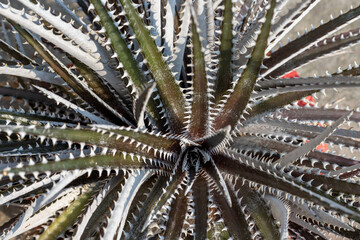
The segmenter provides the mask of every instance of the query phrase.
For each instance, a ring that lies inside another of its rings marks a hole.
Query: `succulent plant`
[[[354,157],[343,156],[343,149],[358,152],[360,132],[354,128],[341,125],[360,122],[360,113],[356,111],[297,104],[298,100],[328,88],[355,87],[360,85],[358,65],[319,77],[281,78],[286,74],[312,61],[358,43],[360,39],[359,29],[339,33],[340,29],[360,18],[360,6],[353,8],[282,46],[277,45],[320,0],[303,0],[290,7],[287,0],[194,0],[78,0],[69,6],[61,0],[47,2],[42,0],[18,0],[0,4],[2,36],[0,40],[1,55],[0,148],[0,204],[5,212],[15,208],[0,225],[1,239],[42,239],[230,239],[325,239],[331,236],[353,239],[360,239],[360,186],[358,179],[360,164]],[[323,142],[329,147],[326,151],[316,147]]]

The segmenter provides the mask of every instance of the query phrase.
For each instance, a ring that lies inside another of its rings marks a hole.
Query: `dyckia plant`
[[[0,172],[0,203],[6,213],[7,206],[19,208],[0,224],[1,239],[64,239],[299,239],[325,239],[331,237],[360,239],[360,185],[357,179],[360,169],[359,161],[342,155],[337,147],[357,151],[360,146],[360,132],[342,123],[360,122],[360,114],[356,111],[296,105],[298,100],[327,88],[355,87],[360,85],[358,65],[319,77],[280,78],[289,72],[317,59],[358,43],[360,39],[359,29],[341,32],[344,27],[360,18],[360,6],[351,9],[280,47],[279,42],[321,0],[303,0],[288,9],[287,0],[162,0],[79,0],[68,6],[61,0],[13,0],[0,3],[1,27],[1,47]],[[328,151],[317,150],[317,146],[325,141]]]

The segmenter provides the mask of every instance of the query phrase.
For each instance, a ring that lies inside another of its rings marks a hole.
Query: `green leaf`
[[[276,164],[280,164],[281,167],[287,166],[293,163],[299,159],[301,157],[305,155],[315,148],[322,142],[331,134],[353,114],[353,112],[351,112],[347,114],[338,119],[337,119],[335,123],[328,127],[321,133],[307,143],[304,144],[304,145],[297,148],[293,151],[287,154],[283,157],[273,163]]]
[[[123,38],[120,32],[109,15],[106,9],[103,5],[100,0],[90,0],[94,6],[95,10],[100,18],[101,23],[105,29],[107,34],[111,41],[111,45],[113,49],[116,54],[119,61],[128,74],[131,80],[134,84],[137,90],[140,91],[144,85],[148,82],[146,77],[138,66],[138,64],[130,50],[127,44]],[[150,97],[148,108],[150,115],[154,118],[155,122],[159,122],[158,127],[163,130],[164,121],[162,115],[157,107],[158,104]],[[147,37],[151,38],[150,36]]]
[[[74,239],[79,239],[84,240],[89,239],[96,230],[102,224],[102,220],[104,216],[109,216],[111,208],[109,208],[113,203],[113,202],[118,196],[119,191],[121,191],[123,186],[124,174],[125,171],[120,171],[117,175],[111,178],[111,179],[97,195],[92,204],[98,207],[93,210],[88,208],[88,212],[84,216],[82,220],[81,224],[77,229],[76,236],[75,234]],[[88,219],[84,219],[84,217],[91,217]],[[86,226],[80,226],[86,223]],[[94,201],[99,201],[95,204]],[[84,222],[84,220],[88,220]]]
[[[233,203],[232,206],[229,206],[228,201],[224,198],[222,194],[215,190],[212,190],[211,192],[215,201],[216,205],[218,205],[219,209],[224,220],[225,225],[229,230],[230,236],[234,239],[253,239],[251,233],[248,228],[248,225],[246,221],[245,215],[242,209],[242,206],[240,206],[237,198],[232,190],[229,191],[231,199]]]
[[[55,105],[55,103],[54,101],[49,99],[45,96],[44,95],[34,91],[32,91],[21,89],[21,87],[16,88],[8,87],[4,87],[0,86],[0,99],[4,97],[2,96],[9,96],[14,98],[23,99],[29,100],[35,102],[41,102],[48,105]]]
[[[4,110],[0,110],[0,119],[7,120],[15,122],[20,123],[23,125],[31,125],[29,124],[40,126],[42,125],[41,122],[49,122],[53,123],[62,124],[67,123],[76,125],[77,124],[85,124],[85,122],[82,122],[74,120],[56,117],[56,116],[52,117],[48,116],[43,116],[38,114],[34,114],[23,112],[11,112]]]
[[[310,77],[304,77],[306,78],[299,77],[288,79],[275,79],[259,82],[259,86],[254,89],[258,92],[252,96],[256,97],[256,98],[264,96],[270,96],[274,94],[291,92],[306,91],[319,91],[323,89],[330,88],[355,87],[360,85],[360,78],[351,76],[343,76],[337,75],[339,76]]]
[[[209,193],[208,184],[204,176],[200,175],[196,178],[196,179],[193,186],[193,191],[195,215],[195,239],[197,240],[201,240],[206,238],[207,234],[207,227],[208,213],[208,209],[209,201],[208,203]]]
[[[241,77],[236,84],[233,91],[225,103],[218,115],[214,121],[214,125],[215,129],[219,129],[223,128],[229,124],[233,129],[238,122],[249,100],[255,84],[264,58],[265,50],[267,46],[267,41],[271,27],[271,23],[274,15],[274,11],[276,3],[276,0],[272,0],[266,15],[265,21],[261,29],[261,33],[259,35],[254,49],[251,57],[249,60],[246,68],[242,74]]]
[[[357,221],[360,221],[360,213],[358,209],[345,203],[314,187],[310,186],[303,182],[300,183],[297,179],[284,173],[282,170],[279,170],[254,159],[248,160],[255,161],[261,165],[261,170],[244,163],[244,158],[240,159],[235,152],[231,152],[231,156],[217,155],[214,159],[216,164],[222,171],[243,177],[250,181],[278,189],[320,205],[324,206],[327,209],[333,209],[344,214]]]
[[[109,15],[106,9],[100,0],[91,0],[96,12],[100,19],[102,25],[105,29],[108,36],[111,40],[111,45],[114,51],[117,55],[117,57],[120,62],[129,75],[130,79],[134,83],[137,88],[140,88],[143,84],[147,82],[145,77],[141,70],[138,67],[138,65],[126,42],[122,37],[120,32],[114,24],[114,22]]]
[[[191,116],[189,124],[188,129],[190,136],[196,138],[206,136],[209,130],[208,127],[209,110],[208,85],[206,75],[206,66],[204,58],[204,50],[200,36],[199,32],[201,31],[197,22],[196,17],[193,12],[192,17],[192,27],[193,53],[193,85],[193,91],[191,107]]]
[[[42,154],[49,154],[54,152],[56,153],[68,149],[68,144],[64,143],[57,143],[56,145],[52,146],[46,146],[46,144],[41,144],[39,145],[37,140],[34,138],[30,138],[32,139],[24,139],[20,141],[14,141],[4,142],[0,143],[0,157],[19,157],[32,156]]]
[[[247,124],[241,131],[242,135],[245,134],[247,135],[252,134],[256,135],[258,134],[262,134],[262,139],[267,138],[271,138],[274,136],[279,136],[288,138],[290,140],[294,141],[295,145],[293,145],[295,148],[297,141],[298,143],[299,138],[306,139],[310,139],[314,138],[327,127],[313,126],[310,122],[310,125],[286,122],[282,120],[276,120],[272,119],[263,124],[259,123],[253,124],[255,123]],[[341,129],[337,129],[333,134],[326,139],[326,143],[334,144],[350,148],[350,150],[354,148],[359,150],[360,146],[360,141],[356,139],[360,136],[360,132],[358,131]],[[235,143],[239,138],[234,138]]]
[[[232,201],[233,199],[231,198],[230,191],[227,186],[225,182],[221,173],[218,168],[215,164],[213,160],[211,159],[210,161],[203,165],[205,166],[203,167],[207,174],[211,179],[211,182],[215,183],[212,189],[216,189],[222,196],[227,202],[230,207],[232,207],[233,203]]]
[[[179,170],[177,170],[166,183],[166,187],[162,189],[162,195],[157,199],[156,200],[156,204],[149,215],[148,215],[144,225],[143,226],[142,231],[144,231],[148,226],[151,221],[155,216],[162,208],[166,203],[171,196],[173,195],[175,191],[180,189],[181,188],[185,188],[181,186],[184,180],[186,173]]]
[[[299,146],[295,144],[292,145],[284,142],[280,142],[275,138],[279,135],[277,134],[273,135],[270,135],[270,137],[253,137],[244,135],[239,137],[234,138],[234,141],[231,145],[232,148],[246,148],[249,152],[251,148],[251,150],[257,152],[260,147],[263,153],[271,153],[276,155],[288,153],[296,149]],[[325,153],[320,151],[312,151],[307,154],[308,158],[307,161],[301,161],[302,165],[313,168],[314,166],[312,161],[314,160],[319,163],[321,168],[325,168],[328,163],[332,164],[336,164],[342,166],[350,166],[358,163],[358,161],[353,159],[329,153]]]
[[[153,83],[147,84],[143,91],[140,93],[138,99],[137,98],[133,108],[134,115],[137,121],[137,127],[140,128],[144,128],[145,126],[144,120],[145,116],[145,109],[151,99],[151,95],[156,85],[154,82]]]
[[[122,101],[120,97],[115,96],[106,85],[95,72],[88,67],[76,58],[69,56],[70,59],[74,64],[77,68],[79,72],[84,79],[88,85],[94,92],[97,96],[101,96],[102,99],[125,118],[129,120],[131,123],[135,124],[135,120],[133,115],[131,111],[126,107],[124,102]]]
[[[44,162],[38,164],[32,165],[28,165],[24,166],[21,164],[14,168],[6,168],[2,171],[2,175],[12,177],[15,175],[19,175],[23,176],[35,173],[40,173],[49,172],[51,173],[68,170],[76,170],[80,169],[83,170],[87,169],[106,168],[115,168],[113,169],[122,168],[151,168],[148,164],[144,163],[140,157],[134,156],[123,152],[118,154],[112,155],[99,155],[91,157],[79,157],[72,159],[67,159],[58,161]]]
[[[24,65],[32,64],[36,66],[37,64],[36,62],[14,48],[1,39],[0,40],[0,48],[9,54],[17,60],[19,61]]]
[[[293,92],[281,94],[278,95],[269,99],[263,101],[255,105],[252,109],[248,118],[256,117],[256,116],[270,112],[289,104],[295,101],[310,95],[314,93],[316,91],[305,91],[303,92]]]
[[[280,234],[279,230],[276,226],[273,216],[270,214],[270,210],[267,206],[265,202],[259,193],[249,188],[247,184],[243,184],[242,179],[239,179],[234,187],[238,194],[237,197],[242,199],[242,204],[246,207],[247,211],[251,213],[251,219],[254,220],[255,224],[257,228],[260,232],[262,237],[267,240],[280,239]]]
[[[321,25],[308,33],[293,41],[289,43],[283,47],[272,53],[270,58],[265,60],[264,64],[268,69],[264,71],[263,76],[267,76],[279,67],[290,60],[313,46],[318,42],[324,39],[345,26],[358,19],[360,14],[360,6],[359,6],[350,10],[346,13],[342,14],[326,23]]]
[[[273,25],[271,30],[272,32],[272,36],[270,36],[270,43],[267,49],[267,53],[268,52],[275,47],[303,18],[307,16],[310,11],[319,3],[322,1],[320,0],[305,0],[297,3],[292,6],[287,5],[288,0],[281,0],[280,2],[278,11],[276,17],[279,17],[278,21]],[[282,14],[283,10],[288,12],[286,14]]]
[[[315,120],[335,121],[338,119],[342,116],[350,113],[350,110],[341,109],[313,108],[300,108],[298,109],[293,109],[285,110],[285,109],[281,111],[281,114],[283,118],[287,118],[291,120],[293,119],[304,120],[310,120],[308,121]],[[349,121],[360,122],[360,112],[354,112],[350,117]]]
[[[355,29],[350,31],[341,33],[324,40],[313,47],[295,57],[289,61],[286,62],[281,66],[271,73],[268,77],[273,78],[279,77],[302,66],[320,58],[321,57],[329,56],[331,54],[339,52],[340,50],[344,50],[349,47],[359,44],[360,40],[360,36],[359,29]]]
[[[17,24],[9,20],[8,20],[14,27],[24,38],[43,58],[51,67],[56,73],[64,79],[74,91],[92,106],[98,111],[106,116],[110,121],[115,122],[122,121],[120,122],[130,123],[117,113],[103,101],[100,97],[95,94],[89,89],[79,80],[53,55],[46,47],[37,41],[32,35]]]
[[[67,128],[58,128],[46,126],[45,127],[35,126],[26,127],[18,126],[0,125],[0,131],[7,132],[8,134],[11,132],[22,134],[30,134],[54,139],[54,141],[61,140],[70,141],[76,143],[81,143],[106,147],[111,149],[115,149],[135,154],[139,154],[146,157],[153,158],[164,155],[165,158],[170,157],[174,150],[178,148],[177,140],[169,139],[158,136],[136,131],[134,131],[123,129],[119,129],[114,132],[101,129],[96,130]]]
[[[101,181],[94,186],[89,186],[72,204],[61,213],[59,217],[57,217],[47,229],[40,235],[39,240],[51,240],[55,239],[70,226],[75,223],[76,220],[90,202],[95,194],[99,191],[101,186],[103,185]]]
[[[152,133],[150,133],[144,130],[135,129],[120,127],[116,127],[112,128],[111,126],[97,125],[93,125],[96,127],[107,129],[112,132],[135,140],[135,141],[140,142],[147,145],[160,150],[160,149],[166,151],[174,152],[178,152],[180,150],[180,146],[181,138],[169,135],[164,135]]]
[[[124,232],[124,227],[127,220],[127,216],[129,212],[130,207],[137,193],[141,186],[152,174],[152,172],[145,169],[141,169],[133,172],[129,172],[125,178],[125,182],[122,189],[118,194],[118,198],[114,204],[114,208],[111,211],[111,215],[107,222],[107,226],[104,230],[103,237],[105,239],[114,239],[115,235],[121,236]]]
[[[144,225],[152,213],[152,210],[156,205],[158,201],[164,192],[162,191],[165,189],[166,185],[168,182],[169,178],[165,176],[159,176],[159,177],[156,182],[153,186],[148,194],[146,199],[142,205],[138,215],[136,215],[136,221],[132,223],[132,227],[127,235],[131,238],[136,239],[141,239],[145,238],[146,232],[146,231],[142,232],[142,227],[143,229]]]
[[[230,130],[231,130],[230,126],[228,126],[215,132],[206,136],[206,137],[199,139],[198,139],[194,142],[197,143],[202,144],[200,145],[204,147],[209,151],[215,151],[215,152],[219,149],[225,147],[229,140],[230,134]]]
[[[182,132],[185,120],[185,100],[184,96],[175,80],[175,79],[167,63],[163,59],[162,54],[158,49],[154,40],[151,36],[150,32],[146,27],[139,15],[131,0],[120,0],[121,3],[131,27],[135,34],[135,37],[138,42],[148,64],[150,70],[154,78],[161,97],[162,102],[169,118],[170,127],[179,133]]]
[[[178,239],[181,237],[182,232],[184,228],[184,223],[187,211],[188,204],[189,198],[184,194],[185,190],[185,188],[181,188],[183,189],[179,189],[176,197],[172,202],[170,207],[170,211],[168,214],[169,219],[167,222],[165,229],[166,229],[164,237],[165,240],[169,240]]]
[[[233,14],[232,9],[233,5],[232,0],[224,0],[224,8],[223,17],[224,19],[222,23],[221,32],[220,58],[215,88],[215,93],[216,101],[220,100],[220,99],[226,92],[231,86],[232,80],[231,62],[232,58],[232,49],[233,45],[232,41],[234,36],[232,32],[233,28],[232,19],[233,21]]]

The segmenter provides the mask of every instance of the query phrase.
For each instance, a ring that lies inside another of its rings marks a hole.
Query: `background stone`
[[[347,48],[332,55],[315,61],[304,66],[297,70],[300,76],[312,76],[315,74],[319,76],[325,75],[326,70],[330,73],[336,72],[339,67],[346,69],[349,65],[355,62],[360,63],[360,43],[358,46]],[[297,32],[304,33],[305,28],[311,30],[311,24],[315,27],[319,26],[322,19],[323,19],[325,23],[330,20],[331,13],[335,18],[340,14],[340,10],[347,12],[350,8],[351,5],[355,7],[359,5],[359,0],[323,0],[297,25],[291,35],[289,35],[290,39],[293,39],[297,37]],[[333,105],[337,104],[342,108],[348,107],[353,108],[360,107],[360,88],[351,88],[349,89],[339,89],[338,91],[330,90],[326,90],[326,97],[321,94],[319,101],[320,106],[328,103]],[[360,27],[359,20],[338,31],[338,33],[348,30],[358,28]],[[292,3],[299,1],[289,1]],[[286,44],[286,40],[282,42]]]

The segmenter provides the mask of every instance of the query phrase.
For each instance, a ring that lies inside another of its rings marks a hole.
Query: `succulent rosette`
[[[244,239],[326,239],[330,236],[352,239],[360,239],[359,181],[360,164],[354,157],[344,156],[337,148],[358,152],[360,132],[344,124],[359,123],[360,115],[357,111],[315,106],[312,101],[316,93],[328,88],[359,87],[359,65],[318,77],[281,78],[286,74],[317,59],[358,43],[360,39],[359,29],[342,32],[343,28],[360,18],[360,6],[352,8],[282,46],[278,46],[280,42],[304,16],[318,4],[321,0],[302,0],[288,9],[288,0],[194,0],[78,0],[73,2],[33,0],[18,0],[0,4],[1,27],[0,106],[0,203],[4,212],[14,209],[0,225],[1,239]]]

